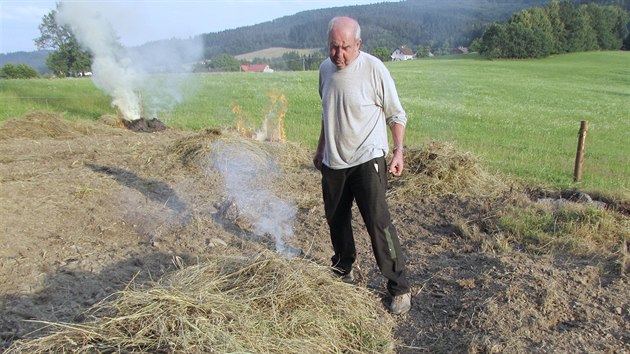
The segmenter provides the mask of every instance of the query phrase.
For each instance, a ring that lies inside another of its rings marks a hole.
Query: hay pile
[[[50,324],[51,333],[43,337],[15,342],[7,351],[36,353],[49,352],[183,352],[190,353],[213,352],[288,353],[385,353],[394,351],[394,341],[392,335],[393,321],[374,296],[365,289],[351,286],[331,277],[328,269],[298,258],[286,259],[267,251],[257,257],[221,256],[210,260],[206,263],[183,268],[148,290],[127,289],[115,295],[113,300],[103,302],[92,309],[87,315],[94,320],[80,324]]]
[[[298,144],[291,142],[281,142],[259,141],[245,137],[232,130],[205,129],[201,133],[188,137],[177,140],[171,150],[182,162],[186,167],[194,167],[204,169],[207,167],[209,156],[215,143],[219,142],[233,146],[233,149],[240,149],[249,151],[263,159],[276,161],[281,168],[286,172],[297,172],[306,167],[312,167],[311,158],[311,153],[304,147]]]
[[[222,134],[221,130],[213,129],[206,129],[198,134],[191,136],[179,139],[172,146],[171,150],[177,157],[181,161],[184,166],[191,168],[198,168],[205,169],[206,161],[211,150],[210,148],[211,144],[219,138]]]
[[[470,153],[459,151],[447,142],[431,141],[420,148],[407,150],[404,157],[405,169],[403,176],[391,179],[392,189],[388,192],[392,196],[407,199],[414,199],[420,196],[425,197],[431,197],[447,195],[470,196],[494,196],[506,190],[506,184],[495,176],[487,172]]]
[[[47,112],[33,112],[20,117],[8,120],[0,128],[0,140],[17,138],[40,139],[44,138],[63,139],[71,139],[81,136],[93,134],[105,131],[110,135],[116,131],[105,125],[96,125],[91,122],[79,121],[69,121],[65,119],[61,113]]]

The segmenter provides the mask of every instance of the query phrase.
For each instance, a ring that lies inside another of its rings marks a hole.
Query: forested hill
[[[421,45],[436,48],[450,48],[469,45],[472,40],[481,36],[485,28],[489,23],[506,20],[514,13],[526,8],[546,5],[551,0],[405,0],[407,1],[380,3],[369,5],[349,6],[307,11],[259,24],[221,32],[202,35],[205,43],[205,57],[210,58],[215,55],[224,53],[235,55],[272,47],[305,48],[324,48],[326,44],[325,34],[328,21],[334,16],[348,15],[358,19],[362,26],[363,49],[369,51],[379,47],[384,47],[392,50],[403,45],[415,48]],[[602,0],[598,1],[572,0],[575,4],[587,3],[616,4],[630,10],[630,0]]]
[[[437,50],[469,45],[472,40],[481,36],[486,28],[493,22],[500,22],[508,20],[512,14],[527,8],[545,5],[554,0],[405,0],[405,1],[330,8],[306,11],[258,24],[215,33],[199,34],[194,40],[202,38],[204,43],[204,58],[209,59],[220,54],[238,55],[272,47],[301,48],[326,48],[326,25],[333,16],[348,15],[358,19],[362,26],[363,50],[372,51],[376,48],[383,47],[391,50],[404,45],[415,51],[421,46],[430,46],[432,50]],[[46,70],[45,58],[49,53],[46,51],[0,54],[0,66],[9,63],[30,65],[42,73]],[[576,5],[591,3],[605,5],[616,4],[630,12],[630,0],[568,0]],[[170,39],[147,43],[139,47],[161,46],[165,41],[174,46],[185,43],[187,39]],[[194,62],[200,58],[189,59]]]

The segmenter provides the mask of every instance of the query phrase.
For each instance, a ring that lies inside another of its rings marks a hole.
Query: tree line
[[[577,6],[567,1],[554,1],[543,7],[533,7],[514,14],[507,22],[491,24],[480,38],[473,41],[471,48],[488,58],[540,58],[555,54],[599,50],[616,50],[624,48],[628,49],[629,34],[628,29],[629,17],[628,12],[618,6],[590,3]]]
[[[472,40],[469,48],[488,58],[509,58],[513,59],[540,58],[555,54],[584,51],[630,49],[630,38],[628,27],[630,18],[628,12],[619,6],[624,2],[613,5],[602,5],[594,3],[585,3],[578,6],[569,1],[553,1],[542,7],[534,6],[520,11],[512,15],[507,22],[475,27],[478,38]],[[324,54],[300,57],[296,51],[273,60],[265,60],[264,63],[271,64],[276,70],[316,70]],[[392,41],[380,41],[371,39],[372,47],[363,48],[382,60],[387,62],[393,49],[384,44]],[[449,53],[449,42],[447,41],[438,46],[432,46],[433,42],[425,45],[416,45],[417,56],[424,57],[431,53],[442,55]],[[414,29],[403,24],[398,25],[397,34],[409,37],[413,36]],[[230,54],[220,54],[221,60],[216,61],[215,67],[220,69],[225,57]],[[239,65],[235,58],[230,70],[237,71]],[[361,27],[370,29],[371,21],[366,21]],[[375,43],[383,45],[374,48]],[[254,59],[253,63],[263,63]]]
[[[217,71],[240,71],[240,64],[266,64],[275,70],[286,71],[294,71],[317,70],[320,64],[325,58],[323,52],[318,52],[311,54],[301,55],[296,51],[288,51],[279,57],[273,58],[255,58],[251,60],[239,60],[234,56],[227,54],[220,54],[207,61],[197,64],[194,69],[196,72]]]
[[[402,45],[411,48],[423,46],[435,49],[454,48],[467,45],[482,34],[484,29],[483,24],[506,19],[514,12],[530,6],[546,4],[549,0],[407,0],[405,1],[341,7],[307,11],[260,24],[214,33],[203,34],[205,57],[210,58],[220,54],[237,55],[272,47],[301,48],[325,48],[328,21],[334,16],[345,15],[355,18],[360,22],[362,30],[363,50],[371,52],[378,48],[385,48],[391,52]]]
[[[468,46],[491,58],[538,58],[552,54],[578,51],[620,49],[625,38],[625,49],[630,47],[628,32],[628,15],[630,0],[575,0],[569,1],[525,0],[407,0],[399,2],[306,11],[265,23],[217,33],[200,35],[204,43],[204,60],[197,64],[196,70],[209,70],[238,71],[242,62],[235,59],[236,55],[271,47],[304,48],[322,48],[321,53],[303,56],[293,51],[275,59],[256,59],[248,63],[266,63],[276,70],[315,70],[326,55],[325,31],[330,18],[342,14],[357,18],[362,26],[363,49],[386,61],[397,47],[408,46],[420,56],[448,54],[450,49],[460,46]],[[39,28],[41,36],[35,40],[38,50],[51,49],[46,61],[48,68],[58,76],[75,76],[90,69],[92,58],[89,52],[80,47],[70,28],[56,23],[56,9],[44,16]],[[145,45],[159,45],[159,41]],[[8,72],[15,72],[15,68],[8,68]],[[507,18],[507,22],[495,22]]]

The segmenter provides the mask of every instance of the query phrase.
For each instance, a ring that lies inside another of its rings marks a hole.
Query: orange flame
[[[265,121],[269,126],[273,125],[275,118],[275,129],[269,130],[265,140],[274,141],[286,141],[286,133],[284,123],[286,113],[288,105],[287,100],[285,95],[272,92],[269,94],[271,101],[270,107]]]
[[[242,136],[250,138],[254,137],[255,133],[250,129],[246,127],[245,120],[245,114],[241,108],[241,107],[234,103],[232,105],[232,111],[236,116],[237,119],[236,124],[236,129],[238,133]]]
[[[120,128],[125,128],[124,119],[125,121],[124,115],[121,110],[118,109],[117,112],[117,116],[118,118],[115,124],[115,127]]]
[[[250,138],[254,138],[261,141],[286,141],[286,133],[284,124],[288,103],[285,95],[273,92],[269,92],[270,101],[271,101],[267,109],[267,113],[262,123],[261,129],[257,131],[247,126],[245,122],[249,120],[249,116],[244,112],[240,106],[234,103],[232,105],[232,111],[236,116],[236,131],[242,136]]]

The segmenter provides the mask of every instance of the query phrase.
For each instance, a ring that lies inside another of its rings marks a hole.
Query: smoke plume
[[[273,194],[266,186],[276,183],[279,168],[275,162],[260,151],[256,151],[250,146],[244,144],[216,142],[213,146],[212,167],[223,175],[226,193],[229,199],[233,200],[239,211],[239,216],[243,217],[254,226],[254,233],[260,236],[271,235],[275,240],[276,251],[288,257],[297,256],[300,251],[286,244],[286,240],[293,236],[293,226],[296,216],[296,206]]]
[[[121,44],[115,30],[105,14],[114,12],[104,9],[105,3],[81,1],[83,2],[62,2],[58,5],[57,22],[61,25],[68,25],[81,46],[93,54],[92,79],[96,86],[113,97],[112,103],[122,114],[125,119],[132,120],[142,118],[146,113],[155,116],[159,113],[170,112],[175,104],[179,103],[183,97],[182,92],[186,77],[185,73],[190,71],[186,65],[202,58],[202,49],[201,36],[196,39],[160,41],[132,49],[128,49]],[[135,25],[140,31],[142,25],[140,21]]]

